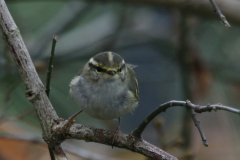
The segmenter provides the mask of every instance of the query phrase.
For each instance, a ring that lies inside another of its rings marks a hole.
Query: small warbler
[[[90,116],[99,119],[104,120],[119,119],[119,126],[120,124],[120,117],[130,112],[136,108],[138,104],[138,98],[139,93],[137,80],[133,69],[135,66],[126,63],[121,56],[113,52],[109,52],[100,53],[91,58],[85,65],[81,71],[73,79],[70,84],[70,94],[77,102],[84,112],[85,112]]]

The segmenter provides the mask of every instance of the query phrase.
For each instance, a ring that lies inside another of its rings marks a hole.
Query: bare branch
[[[209,0],[211,4],[214,9],[215,13],[216,11],[219,16],[221,20],[225,27],[226,26],[228,28],[232,27],[231,26],[228,22],[226,18],[221,12],[221,11],[218,7],[214,0]]]
[[[178,106],[192,109],[196,112],[198,113],[207,112],[211,112],[212,110],[216,111],[219,110],[223,110],[238,114],[239,116],[240,114],[240,110],[231,107],[220,105],[222,104],[217,104],[202,106],[197,105],[193,104],[189,101],[187,101],[187,103],[184,101],[178,101],[172,100],[174,101],[170,101],[161,105],[146,118],[133,132],[133,135],[136,137],[141,137],[142,132],[143,132],[146,127],[151,121],[153,119],[159,114],[166,111],[166,109],[170,108],[171,107]],[[194,124],[198,123],[200,122],[197,122]],[[205,140],[204,143],[206,143]],[[197,119],[196,121],[198,121]]]
[[[177,160],[177,158],[164,151],[157,147],[147,142],[141,138],[137,138],[132,135],[132,134],[128,135],[124,134],[123,133],[119,131],[119,133],[114,140],[114,142],[112,145],[112,138],[115,133],[115,131],[111,131],[102,129],[99,129],[94,127],[90,127],[79,124],[74,124],[65,134],[65,138],[68,139],[75,139],[84,140],[87,142],[94,142],[103,144],[116,147],[123,148],[133,151],[154,159],[159,160]],[[59,124],[54,126],[53,129],[55,133],[60,133],[65,125],[67,121],[61,121],[63,122],[59,122]]]
[[[57,35],[54,35],[52,39],[52,44],[51,55],[49,61],[47,75],[46,91],[47,96],[49,97],[50,91],[50,84],[52,71],[53,65],[53,60],[55,52],[55,48],[58,36],[57,38]]]
[[[193,109],[190,110],[192,119],[194,122],[194,123],[198,130],[202,139],[203,143],[205,147],[208,147],[208,143],[203,131],[200,125],[200,122],[197,118]]]

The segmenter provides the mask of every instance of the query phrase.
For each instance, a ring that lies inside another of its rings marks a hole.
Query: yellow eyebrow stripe
[[[92,57],[89,61],[91,64],[92,62],[92,64],[97,66],[98,65],[98,61],[97,63]]]

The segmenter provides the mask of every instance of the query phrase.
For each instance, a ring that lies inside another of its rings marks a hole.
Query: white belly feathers
[[[134,96],[128,89],[125,82],[124,84],[120,78],[116,80],[112,81],[107,81],[109,82],[99,80],[95,84],[87,82],[82,76],[77,76],[71,81],[70,86],[70,92],[71,96],[75,99],[80,106],[86,113],[95,118],[105,120],[118,118],[127,113],[131,111],[135,108],[137,107],[137,102],[134,101],[135,97]]]

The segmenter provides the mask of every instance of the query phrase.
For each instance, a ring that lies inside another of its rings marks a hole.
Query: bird
[[[138,83],[135,73],[133,70],[136,66],[130,64],[126,64],[123,58],[119,54],[109,51],[99,53],[94,56],[85,64],[83,68],[72,80],[70,84],[70,94],[75,100],[81,108],[82,110],[70,118],[74,119],[77,115],[83,111],[91,117],[102,120],[107,120],[118,119],[119,124],[117,125],[120,131],[120,117],[128,113],[133,111],[138,105],[139,94]]]

